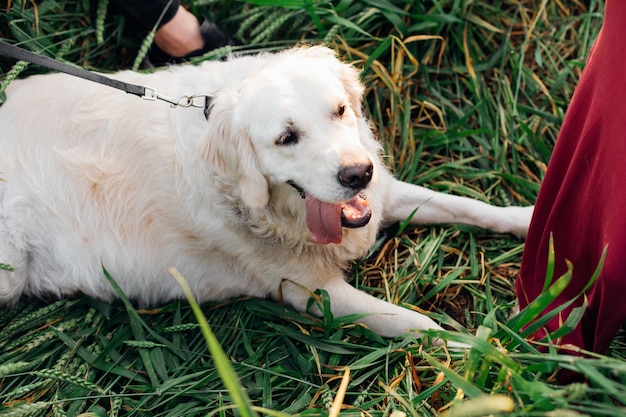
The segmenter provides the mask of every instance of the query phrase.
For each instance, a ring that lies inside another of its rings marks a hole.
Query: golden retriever
[[[171,265],[181,272],[201,302],[243,295],[272,298],[304,311],[313,290],[327,290],[333,315],[366,314],[361,322],[384,337],[441,327],[426,316],[373,297],[346,284],[343,271],[347,263],[368,253],[382,225],[411,218],[412,223],[462,223],[525,236],[533,208],[496,207],[466,198],[439,193],[394,179],[379,160],[381,150],[362,111],[362,87],[357,69],[337,59],[331,50],[319,46],[295,48],[281,52],[171,68],[150,74],[120,72],[113,77],[154,88],[163,94],[200,93],[214,96],[208,112],[198,108],[176,108],[135,98],[101,85],[62,74],[39,75],[10,83],[6,102],[0,109],[0,262],[14,266],[14,271],[0,271],[0,302],[10,304],[23,295],[38,297],[63,297],[79,292],[110,301],[117,295],[103,274],[103,265],[131,299],[144,306],[184,297],[180,287],[167,270]]]

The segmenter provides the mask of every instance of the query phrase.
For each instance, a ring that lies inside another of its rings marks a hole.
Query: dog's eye
[[[345,105],[340,105],[337,109],[337,116],[341,118],[344,115],[345,111]]]
[[[289,128],[280,136],[276,142],[276,145],[282,146],[291,145],[297,144],[299,140],[299,136],[298,132],[293,129]]]

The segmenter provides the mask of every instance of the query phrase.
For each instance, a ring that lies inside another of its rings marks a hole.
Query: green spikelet
[[[54,365],[52,369],[55,371],[59,371],[60,372],[65,369],[69,372],[70,372],[67,368],[68,362],[73,354],[74,353],[70,350],[65,350],[59,358]]]
[[[15,350],[21,352],[26,352],[41,345],[45,342],[55,338],[54,334],[48,330],[42,330],[42,331],[33,333],[29,333],[12,341],[6,344],[5,348],[7,351],[11,351]]]
[[[152,30],[146,37],[141,44],[138,52],[133,64],[132,68],[134,71],[138,70],[142,62],[146,56],[150,47],[154,40],[155,34],[155,30]]]
[[[84,325],[84,319],[81,317],[69,320],[65,320],[58,324],[56,327],[59,331],[69,332],[74,330]]]
[[[118,416],[122,406],[122,397],[117,396],[112,398],[111,405],[111,410],[109,414],[110,417],[116,417]]]
[[[209,60],[217,60],[226,56],[232,52],[233,50],[232,46],[228,45],[222,47],[214,49],[199,57],[195,57],[189,62],[196,63]]]
[[[251,37],[257,37],[261,32],[265,31],[265,29],[273,24],[275,20],[284,15],[285,15],[283,11],[279,9],[275,9],[270,12],[267,12],[262,20],[255,26],[251,29],[250,34]]]
[[[17,340],[10,344],[9,344],[8,348],[19,348],[20,351],[28,351],[36,348],[48,341],[57,338],[53,331],[45,330],[35,337],[28,339],[27,343],[23,340]],[[60,323],[55,327],[60,331],[69,332],[77,328],[82,325],[82,321],[80,317],[75,319],[69,320]]]
[[[295,12],[292,15],[292,19],[289,23],[289,27],[294,28],[300,28],[303,32],[306,30],[303,28],[307,26],[309,16],[307,14],[300,12],[301,13]]]
[[[4,75],[2,81],[0,81],[0,106],[6,101],[7,97],[5,91],[11,81],[15,79],[29,64],[24,61],[19,61],[14,64],[10,70]]]
[[[84,323],[87,324],[93,324],[95,328],[97,324],[98,326],[102,321],[102,316],[98,315],[96,310],[92,308],[90,308],[84,318]]]
[[[7,308],[3,309],[0,309],[0,329],[4,330],[8,325],[17,319],[21,315],[28,314],[36,309],[35,306],[24,302],[20,302],[16,307],[11,309]]]
[[[263,11],[258,8],[253,7],[251,8],[247,8],[236,14],[229,16],[226,20],[226,21],[231,22],[236,22],[247,19],[251,16],[258,16],[258,15],[263,13]],[[241,27],[240,23],[236,26]]]
[[[283,10],[278,10],[262,22],[253,30],[251,34],[254,38],[249,42],[253,45],[272,38],[275,36],[284,23],[293,18],[293,13],[287,13]]]
[[[157,343],[149,341],[129,340],[128,340],[123,343],[128,346],[142,348],[151,348],[164,347],[164,345],[162,344]]]
[[[39,371],[33,373],[39,377],[56,380],[60,382],[64,382],[70,384],[90,390],[100,394],[105,394],[105,391],[97,385],[91,382],[85,380],[79,377],[62,372],[50,369],[46,369]]]
[[[176,332],[180,332],[188,330],[192,330],[196,329],[200,326],[199,325],[195,323],[186,323],[188,324],[183,324],[171,326],[167,327],[163,329],[163,332],[169,333]]]
[[[74,37],[70,38],[63,42],[63,43],[56,53],[56,58],[59,59],[63,58],[69,51],[72,46],[76,43],[76,38]]]
[[[251,9],[255,11],[252,13],[241,22],[235,36],[240,39],[244,39],[246,38],[245,34],[248,29],[258,20],[263,17],[265,13],[265,9]]]
[[[330,29],[327,33],[322,41],[323,45],[328,46],[332,41],[332,40],[338,32],[339,26],[335,24]]]
[[[34,323],[38,322],[41,318],[45,317],[51,313],[61,309],[67,305],[67,300],[61,300],[32,312],[14,321],[3,329],[0,333],[0,340],[4,339],[16,332],[31,329]],[[8,339],[14,339],[14,335],[13,337]],[[0,347],[4,344],[0,343]]]
[[[14,267],[8,264],[0,263],[0,269],[3,270],[10,271],[14,271],[15,269]]]
[[[334,395],[332,391],[328,386],[329,385],[325,385],[321,387],[322,391],[322,392],[321,396],[324,407],[326,410],[330,410],[332,407],[333,402],[334,398]]]
[[[107,13],[108,6],[109,0],[99,0],[98,3],[96,17],[96,38],[98,46],[104,43],[104,25]]]
[[[53,417],[66,417],[67,414],[66,414],[61,405],[60,402],[54,402],[53,405],[52,409],[53,413]]]
[[[504,188],[498,188],[498,196],[500,197],[502,201],[504,206],[508,206],[512,205],[511,201]]]
[[[31,364],[27,362],[14,362],[12,363],[7,363],[0,365],[0,378],[4,378],[8,375],[26,370]]]
[[[3,417],[27,417],[39,415],[43,410],[47,409],[51,404],[47,402],[37,402],[33,403],[16,405],[12,407],[8,410],[2,413]]]
[[[21,386],[10,392],[6,395],[6,399],[14,401],[22,398],[28,394],[30,394],[48,383],[44,380],[40,380],[40,381],[22,386]]]

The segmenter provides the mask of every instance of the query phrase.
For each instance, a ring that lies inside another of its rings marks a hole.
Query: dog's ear
[[[253,145],[244,126],[236,121],[234,115],[234,110],[238,102],[237,93],[231,90],[220,90],[213,99],[210,107],[207,111],[208,116],[207,137],[203,154],[207,162],[211,165],[210,169],[216,173],[222,181],[238,188],[241,199],[246,206],[257,208],[263,207],[268,204],[269,196],[268,184],[260,169]]]
[[[340,62],[341,69],[339,71],[340,78],[347,93],[351,108],[358,117],[363,117],[362,106],[362,99],[364,91],[364,87],[360,80],[360,74],[354,66],[346,63]]]

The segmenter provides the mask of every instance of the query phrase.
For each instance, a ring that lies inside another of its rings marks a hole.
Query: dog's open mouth
[[[313,240],[324,245],[330,243],[341,243],[342,234],[341,227],[357,228],[365,226],[370,220],[372,214],[366,194],[361,192],[350,200],[339,203],[326,203],[317,199],[306,193],[306,223],[313,236]]]
[[[306,211],[307,225],[312,234],[313,240],[317,243],[323,244],[334,243],[339,244],[342,240],[342,227],[353,228],[359,228],[367,225],[371,217],[371,209],[367,197],[363,191],[350,200],[339,203],[329,203],[323,202],[315,198],[308,194],[305,194],[306,202]]]
[[[306,219],[307,225],[312,234],[313,240],[317,243],[323,244],[334,243],[338,244],[342,242],[342,227],[353,228],[358,228],[366,226],[369,222],[372,214],[367,195],[362,191],[349,200],[337,203],[329,203],[320,201],[309,194],[301,187],[291,180],[287,183],[294,188],[306,202]]]

